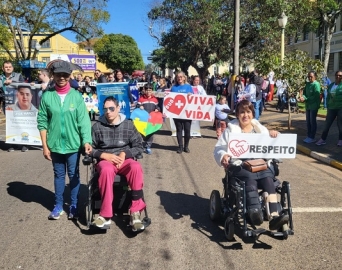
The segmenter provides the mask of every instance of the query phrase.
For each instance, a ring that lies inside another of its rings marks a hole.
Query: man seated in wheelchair
[[[104,113],[92,127],[92,143],[93,149],[92,156],[97,159],[96,169],[99,174],[98,184],[102,202],[100,210],[99,216],[92,224],[100,228],[111,224],[111,218],[113,214],[112,204],[113,200],[113,183],[116,173],[125,176],[132,191],[132,203],[130,209],[130,223],[133,231],[140,231],[144,229],[144,225],[140,217],[140,213],[144,210],[146,206],[143,197],[143,171],[140,163],[133,159],[135,156],[143,152],[142,138],[131,121],[127,119],[125,115],[120,113],[120,109],[118,101],[113,97],[109,96],[104,101],[103,109]]]
[[[274,182],[274,171],[273,167],[257,172],[251,172],[242,166],[232,171],[233,176],[245,182],[247,209],[247,216],[252,225],[260,225],[264,220],[259,199],[258,189],[261,189],[269,194],[267,199],[271,216],[269,227],[270,230],[279,230],[283,225],[288,223],[289,219],[289,215],[279,215],[277,197]],[[255,113],[254,107],[252,103],[246,100],[242,100],[236,107],[236,119],[230,122],[227,128],[219,138],[214,150],[214,156],[218,165],[228,169],[231,157],[227,154],[227,147],[229,140],[229,135],[232,133],[258,133],[267,134],[272,137],[277,137],[278,132],[274,130],[269,130],[258,121],[254,119]]]

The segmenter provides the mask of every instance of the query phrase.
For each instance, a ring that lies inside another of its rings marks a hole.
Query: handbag
[[[251,160],[248,160],[243,163],[243,168],[253,173],[256,172],[262,171],[267,169],[267,164],[264,159],[255,159]]]

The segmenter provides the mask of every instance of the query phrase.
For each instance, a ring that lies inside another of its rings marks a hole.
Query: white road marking
[[[292,208],[292,211],[295,213],[316,213],[323,212],[321,213],[328,212],[342,212],[342,207],[304,207],[306,208],[299,207],[295,207],[297,208]]]

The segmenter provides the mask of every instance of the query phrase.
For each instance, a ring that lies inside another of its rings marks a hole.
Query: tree
[[[32,46],[32,41],[34,36],[40,33],[48,34],[43,39],[39,41],[41,45],[52,37],[66,31],[71,31],[77,34],[78,40],[96,37],[103,33],[100,24],[109,21],[109,14],[105,9],[107,0],[43,0],[39,1],[35,0],[2,0],[0,4],[0,48],[6,52],[11,60],[35,59],[37,51]],[[3,32],[1,29],[6,29],[10,34],[10,40],[7,34],[3,40]],[[25,44],[25,36],[28,36],[28,44]],[[14,47],[15,51],[14,55],[10,50]]]
[[[226,5],[226,1],[220,0],[199,0],[195,1],[191,0],[186,0],[182,1],[176,0],[164,0],[161,4],[153,8],[148,15],[151,22],[160,20],[167,21],[171,26],[168,31],[161,36],[160,44],[163,48],[164,52],[168,57],[168,65],[176,65],[186,72],[190,65],[195,68],[202,80],[208,73],[208,69],[212,64],[216,63],[220,60],[229,60],[231,53],[231,49],[228,45],[228,40],[231,39],[232,34],[227,23],[232,18],[231,14],[232,10],[230,6]]]
[[[273,70],[276,78],[285,79],[288,85],[288,91],[289,97],[292,93],[296,95],[302,88],[304,88],[307,77],[307,75],[310,70],[314,70],[317,74],[317,80],[320,82],[324,74],[324,67],[322,63],[318,60],[313,59],[305,52],[298,50],[294,50],[286,53],[283,66],[281,66],[281,61],[279,56],[277,56],[277,51],[264,50],[259,52],[255,59],[255,63],[258,68],[262,74],[267,74],[271,70]],[[292,128],[291,127],[291,111],[288,107],[288,129]],[[291,106],[288,104],[289,108]]]
[[[97,55],[100,62],[113,69],[120,69],[126,72],[132,73],[135,70],[139,70],[144,69],[144,64],[142,56],[137,44],[132,37],[126,35],[118,34],[109,34],[105,35],[96,42],[94,46],[94,50]]]

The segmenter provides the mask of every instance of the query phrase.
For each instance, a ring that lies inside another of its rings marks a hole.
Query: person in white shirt
[[[199,76],[194,76],[193,79],[193,86],[197,88],[198,93],[196,94],[203,95],[207,95],[206,91],[205,90],[201,84],[200,86],[200,80]]]
[[[221,96],[219,99],[218,103],[215,106],[216,127],[216,129],[217,138],[219,138],[226,128],[229,120],[228,119],[228,114],[230,111],[230,109],[226,102],[227,102],[226,98],[225,96]]]

